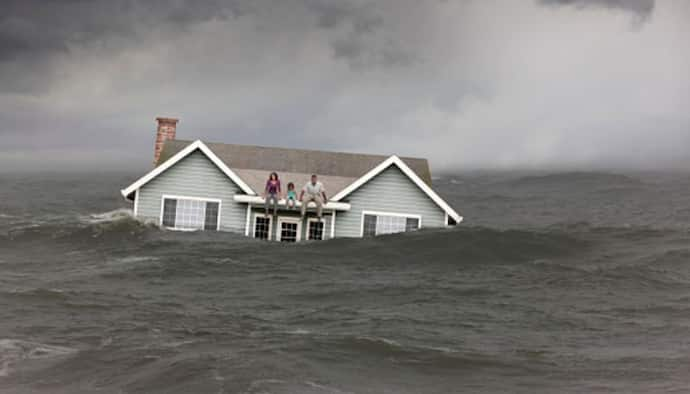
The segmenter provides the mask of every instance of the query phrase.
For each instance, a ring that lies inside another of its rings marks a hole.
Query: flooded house
[[[430,168],[426,159],[391,156],[203,142],[199,140],[180,140],[176,138],[177,119],[159,117],[154,152],[154,168],[120,192],[124,198],[133,202],[134,217],[155,223],[166,229],[185,230],[227,231],[241,233],[249,237],[286,242],[297,242],[303,240],[322,240],[343,237],[364,237],[455,225],[463,218],[433,190]],[[325,188],[327,199],[322,206],[322,218],[317,217],[314,201],[308,204],[305,217],[300,214],[301,202],[296,200],[296,207],[290,207],[284,197],[277,202],[277,214],[265,214],[263,192],[270,172],[279,173],[283,188],[290,182],[294,183],[298,194],[314,173]]]

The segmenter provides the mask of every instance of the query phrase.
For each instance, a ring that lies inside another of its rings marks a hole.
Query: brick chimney
[[[165,141],[170,140],[174,140],[176,137],[176,126],[179,120],[175,118],[157,117],[156,120],[158,124],[155,144],[154,157],[154,166],[158,165],[158,161]]]

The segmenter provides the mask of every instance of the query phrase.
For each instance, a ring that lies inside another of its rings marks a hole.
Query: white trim
[[[276,241],[281,241],[281,225],[283,222],[288,223],[293,223],[297,224],[296,237],[296,243],[301,241],[302,220],[298,217],[282,216],[278,216],[277,221],[275,233]]]
[[[335,238],[335,228],[336,212],[334,211],[332,212],[331,225],[330,234],[330,238],[333,239]]]
[[[393,212],[373,211],[363,210],[361,213],[360,237],[363,237],[364,225],[364,219],[365,215],[380,216],[389,216],[411,218],[418,219],[418,229],[422,229],[422,216],[417,214],[399,213]]]
[[[332,197],[331,201],[339,201],[356,190],[380,173],[392,165],[395,165],[409,178],[430,198],[442,209],[458,223],[462,222],[462,217],[437,194],[412,170],[398,157],[393,155],[378,165],[344,189]]]
[[[236,194],[233,198],[235,202],[253,204],[258,204],[262,205],[265,204],[265,199],[260,196],[250,196],[246,195]],[[323,205],[323,209],[329,210],[333,210],[348,211],[351,209],[351,204],[342,202],[336,202],[330,201]],[[286,206],[286,199],[280,199],[277,203],[278,206]],[[299,201],[295,201],[295,207],[298,208],[303,204]],[[313,202],[309,202],[309,207],[316,207],[316,204]]]
[[[247,206],[247,210],[245,228],[245,236],[249,236],[250,231],[251,217],[251,206],[249,203]]]
[[[139,194],[140,194],[139,190],[136,190],[135,192],[135,196],[133,208],[133,216],[136,217],[138,213],[139,198]]]
[[[205,197],[188,196],[182,195],[177,195],[163,194],[162,196],[163,198],[178,199],[182,199],[200,201],[211,202],[215,202],[222,203],[221,199]]]
[[[444,219],[445,226],[449,226],[449,216],[446,212]]]
[[[307,228],[305,234],[306,239],[309,240],[309,233],[312,223],[316,223],[320,222],[323,223],[322,236],[323,237],[319,240],[324,240],[325,238],[325,233],[326,229],[325,224],[325,220],[320,220],[316,218],[311,217],[307,219]]]
[[[266,214],[258,213],[254,213],[254,219],[252,222],[251,233],[251,237],[255,239],[256,222],[256,218],[258,217],[267,218],[269,219],[269,223],[268,236],[267,240],[271,240],[272,239],[273,227],[273,217],[269,215],[269,216],[264,215]]]
[[[171,227],[163,226],[163,222],[164,206],[165,199],[184,200],[190,200],[208,202],[214,202],[218,203],[217,227],[215,231],[220,231],[222,201],[221,199],[202,197],[189,196],[173,195],[163,194],[161,197],[160,211],[159,222],[160,227],[172,230],[190,230],[185,228]],[[205,216],[205,205],[204,207],[204,218]],[[206,230],[203,227],[202,230]],[[139,192],[137,189],[137,194]]]
[[[245,193],[251,195],[257,194],[251,188],[220,159],[200,140],[196,140],[164,162],[142,177],[125,189],[121,190],[121,194],[126,198],[133,192],[138,190],[138,189],[193,152],[198,149],[209,159]]]

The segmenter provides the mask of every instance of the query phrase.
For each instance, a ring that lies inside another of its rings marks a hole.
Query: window
[[[297,238],[298,224],[289,222],[282,222],[280,230],[281,231],[280,238],[280,242],[296,242]]]
[[[279,217],[278,222],[276,238],[282,242],[296,242],[300,241],[301,235],[301,221],[299,218],[289,217]]]
[[[257,215],[255,216],[254,233],[254,237],[259,239],[263,239],[267,240],[270,239],[271,229],[271,218]]]
[[[307,240],[323,240],[324,234],[324,225],[325,225],[324,221],[314,220],[316,219],[310,219],[308,223],[307,234]]]
[[[218,230],[219,217],[220,211],[220,200],[209,200],[196,198],[174,197],[164,196],[161,220],[162,226],[175,229],[192,230]]]
[[[419,218],[414,218],[408,217],[407,219],[406,217],[406,222],[405,231],[413,231],[419,229]]]
[[[364,212],[362,220],[362,237],[371,237],[376,235],[397,233],[402,232],[413,231],[420,228],[421,216],[391,213],[384,213]]]
[[[404,232],[406,228],[406,218],[398,216],[382,216],[377,216],[376,229],[376,234],[389,234],[401,232]]]
[[[184,229],[202,229],[205,221],[205,215],[204,211],[206,203],[202,201],[181,199],[177,200],[176,221],[176,227]]]

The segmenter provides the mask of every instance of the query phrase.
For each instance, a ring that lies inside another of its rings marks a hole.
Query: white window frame
[[[170,230],[183,231],[199,231],[196,229],[192,229],[173,227],[163,226],[164,203],[166,199],[183,200],[190,200],[208,202],[213,202],[218,203],[218,213],[216,227],[215,231],[220,231],[221,216],[222,208],[222,201],[221,199],[202,197],[175,195],[162,194],[161,198],[160,209],[159,223],[160,227],[165,228]],[[204,207],[204,218],[205,216],[205,205]],[[204,231],[204,227],[200,230]]]
[[[365,215],[380,216],[388,216],[409,218],[418,219],[418,229],[422,229],[422,215],[408,213],[390,212],[376,211],[372,211],[364,210],[361,214],[360,233],[360,237],[363,237],[364,227],[364,221]]]
[[[276,241],[281,241],[281,225],[283,222],[290,223],[296,223],[297,227],[296,242],[301,242],[302,223],[302,219],[298,217],[282,216],[278,216],[277,220],[277,224],[275,228],[275,235]]]
[[[269,220],[269,224],[268,235],[267,241],[272,239],[273,229],[273,217],[270,215],[266,215],[262,213],[254,213],[253,215],[252,226],[250,230],[252,239],[257,237],[255,235],[256,231],[257,217],[266,218]]]
[[[307,228],[305,234],[305,236],[306,240],[310,240],[309,238],[309,234],[312,223],[316,223],[319,222],[319,218],[308,218],[307,223]],[[325,218],[320,221],[323,223],[322,236],[320,240],[325,240],[326,226]]]

